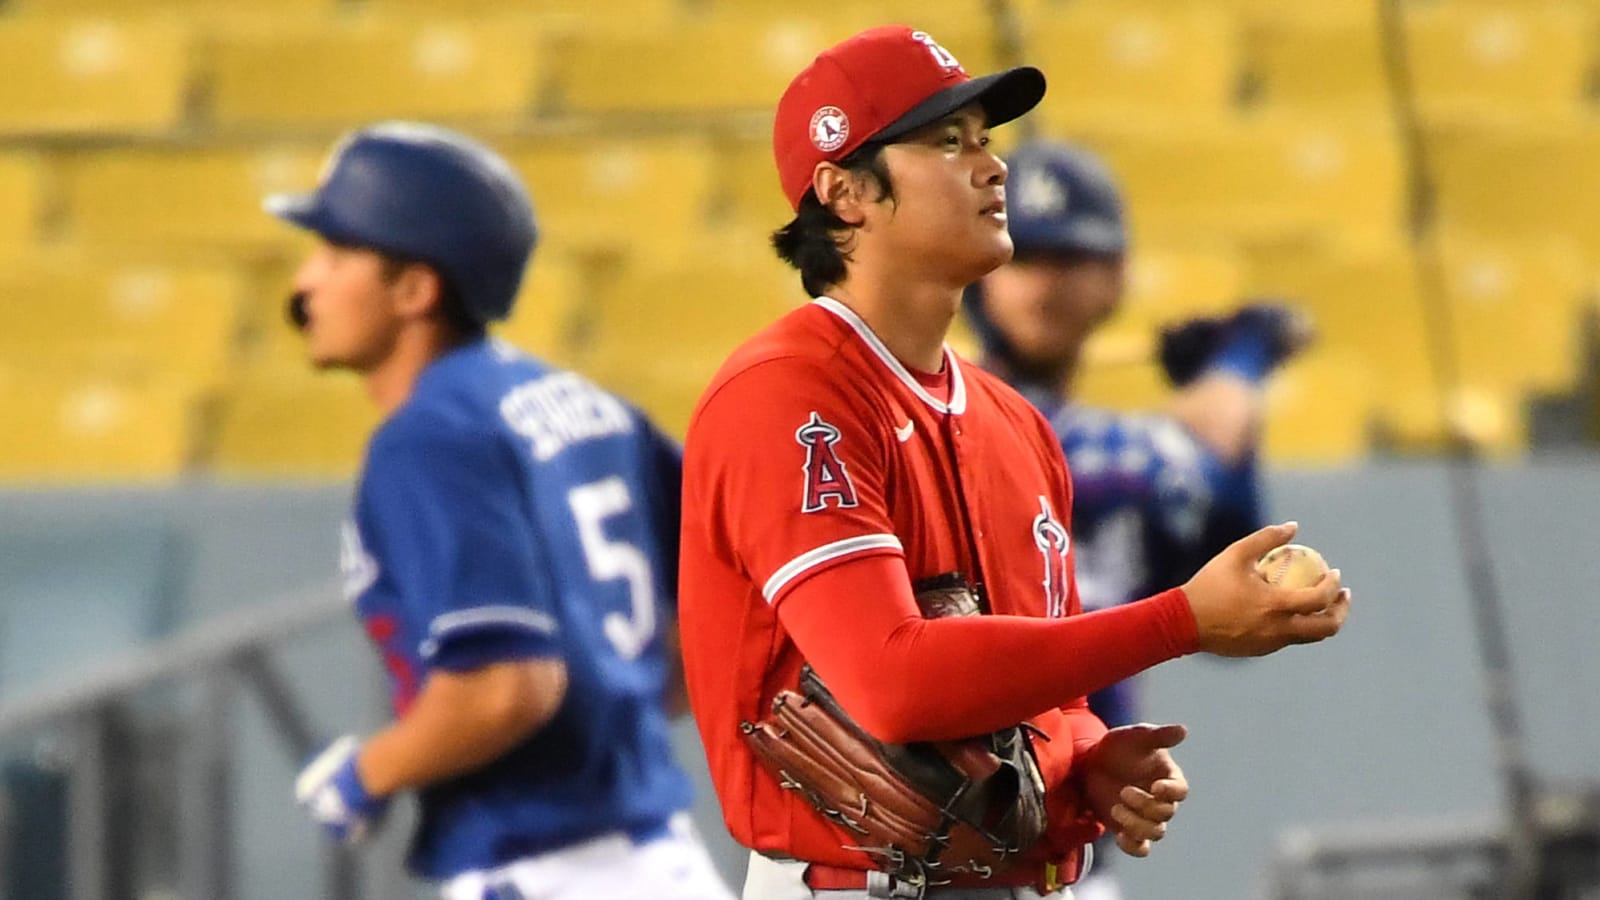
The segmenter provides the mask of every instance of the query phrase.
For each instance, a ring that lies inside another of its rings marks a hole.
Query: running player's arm
[[[545,725],[562,705],[568,676],[560,649],[557,619],[549,607],[554,590],[541,558],[541,540],[525,509],[508,450],[463,430],[433,421],[417,426],[386,429],[375,439],[368,460],[369,485],[363,491],[364,514],[383,578],[393,579],[402,594],[409,633],[423,636],[418,652],[426,666],[419,691],[395,721],[366,740],[356,763],[366,789],[378,796],[464,774],[492,761]]]
[[[430,674],[412,706],[397,720],[371,736],[364,745],[356,764],[364,786],[375,795],[384,795],[465,774],[495,760],[546,724],[555,714],[565,695],[568,671],[560,659],[507,660],[464,672],[437,670]]]

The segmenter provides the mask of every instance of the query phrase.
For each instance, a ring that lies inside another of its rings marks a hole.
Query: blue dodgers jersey
[[[1073,483],[1072,534],[1077,556],[1076,578],[1084,610],[1101,609],[1145,597],[1181,584],[1227,544],[1259,527],[1260,516],[1255,461],[1227,467],[1177,422],[1165,416],[1090,409],[1025,390],[1025,395],[1045,415],[1061,442]],[[1127,681],[1090,696],[1091,708],[1111,726],[1138,722],[1132,687]]]
[[[651,832],[690,803],[690,785],[672,755],[661,699],[667,674],[661,628],[675,612],[681,454],[639,412],[575,374],[551,367],[497,341],[484,339],[440,357],[422,373],[409,400],[376,431],[370,444],[341,558],[346,590],[388,670],[396,714],[405,714],[431,670],[466,671],[506,658],[561,657],[570,677],[564,702],[551,722],[501,758],[477,771],[420,790],[420,819],[408,862],[415,873],[433,880],[495,866],[610,831]]]

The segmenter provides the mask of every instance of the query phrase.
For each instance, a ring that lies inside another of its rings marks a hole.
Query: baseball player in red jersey
[[[728,828],[753,853],[744,897],[1068,897],[1086,845],[1108,828],[1127,853],[1145,856],[1187,794],[1187,783],[1168,751],[1185,733],[1178,725],[1107,729],[1086,707],[1084,695],[1159,663],[1194,651],[1255,656],[1336,634],[1350,602],[1336,572],[1311,589],[1278,590],[1252,574],[1253,561],[1294,535],[1293,524],[1262,529],[1217,556],[1181,588],[1094,614],[1080,615],[1069,530],[1072,485],[1049,424],[1010,387],[955,355],[943,342],[965,286],[1011,257],[1003,200],[1006,166],[988,149],[988,129],[1024,114],[1046,89],[1040,71],[1025,67],[974,79],[927,33],[889,25],[868,30],[824,52],[793,80],[776,110],[774,146],[781,184],[798,216],[773,239],[815,299],[755,336],[730,357],[700,400],[687,435],[680,582],[681,628],[689,691]],[[939,887],[886,875],[880,861],[755,760],[741,727],[764,716],[777,693],[794,686],[809,663],[853,720],[878,740],[894,743],[952,740],[1028,722],[1046,793],[1047,831],[1018,861],[997,872],[959,876]],[[986,615],[925,619],[912,585],[950,572],[974,586]]]

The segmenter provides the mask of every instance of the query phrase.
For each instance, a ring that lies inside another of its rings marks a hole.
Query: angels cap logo
[[[814,113],[810,123],[811,140],[818,149],[826,153],[830,153],[842,147],[848,139],[850,131],[849,117],[837,106],[823,106]]]
[[[806,450],[804,469],[805,481],[802,512],[809,513],[826,509],[828,497],[832,497],[840,509],[857,507],[858,500],[844,463],[839,459],[833,447],[840,439],[841,433],[837,427],[821,419],[817,412],[812,411],[807,422],[796,431],[795,438]]]

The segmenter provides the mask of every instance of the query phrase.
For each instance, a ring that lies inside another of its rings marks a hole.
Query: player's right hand
[[[1199,570],[1183,587],[1197,624],[1199,650],[1217,655],[1235,657],[1264,656],[1289,645],[1318,642],[1338,633],[1349,613],[1350,593],[1342,585],[1337,568],[1312,587],[1293,589],[1270,585],[1254,570],[1255,562],[1270,550],[1291,541],[1297,530],[1295,522],[1265,527],[1231,544]]]
[[[347,844],[356,844],[365,839],[378,823],[387,805],[387,798],[371,796],[362,783],[355,764],[361,743],[355,736],[346,735],[335,741],[313,760],[299,775],[295,784],[296,800],[334,839]]]

